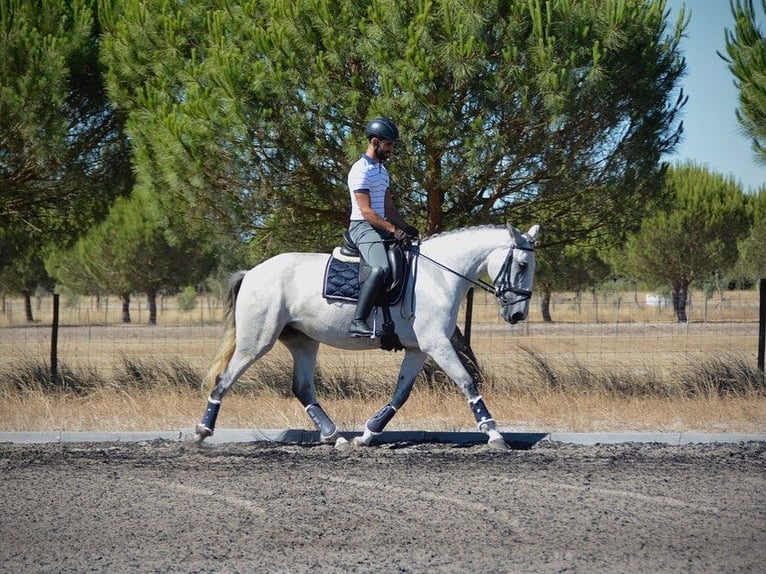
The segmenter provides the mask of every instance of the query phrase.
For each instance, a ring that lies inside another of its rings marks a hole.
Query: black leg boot
[[[385,273],[383,269],[379,268],[374,268],[361,286],[354,318],[349,329],[349,336],[354,337],[366,337],[370,338],[380,336],[381,333],[374,333],[368,324],[367,320],[377,299],[381,293],[384,286],[385,278]]]

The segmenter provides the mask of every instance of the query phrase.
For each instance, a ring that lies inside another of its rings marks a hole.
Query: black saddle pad
[[[339,260],[331,255],[326,266],[323,291],[323,297],[327,299],[356,302],[358,300],[359,288],[359,264]]]
[[[329,300],[336,300],[354,302],[358,300],[360,284],[359,277],[359,263],[340,260],[330,256],[326,265],[323,288],[323,297]],[[376,302],[377,305],[394,305],[399,302],[404,292],[408,275],[407,266],[405,266],[405,276],[393,291],[387,291],[383,297],[383,301]]]

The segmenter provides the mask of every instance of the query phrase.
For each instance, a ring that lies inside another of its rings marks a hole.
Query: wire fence
[[[759,353],[760,294],[756,291],[732,291],[711,295],[694,291],[687,304],[687,322],[677,322],[669,298],[658,293],[613,291],[588,294],[554,293],[550,302],[551,323],[542,320],[539,295],[533,296],[528,320],[512,326],[503,321],[493,295],[476,293],[473,301],[471,326],[465,324],[465,303],[458,318],[458,327],[469,330],[471,346],[481,366],[495,373],[513,373],[520,353],[590,369],[651,370],[665,372],[733,352],[755,362]],[[159,299],[156,325],[147,325],[149,314],[145,302],[135,298],[130,311],[131,323],[123,323],[123,304],[118,298],[61,297],[57,335],[57,362],[71,367],[84,366],[107,374],[128,359],[181,361],[204,374],[221,341],[223,305],[218,298],[200,296],[192,305],[173,296]],[[53,332],[53,296],[45,295],[32,299],[33,323],[28,322],[23,299],[4,298],[0,315],[0,368],[6,369],[21,361],[50,361]],[[356,353],[324,347],[320,351],[320,366],[328,361],[359,373],[390,367],[394,374],[402,357],[398,352],[362,351]],[[277,345],[271,354],[279,360],[289,361],[286,351]]]

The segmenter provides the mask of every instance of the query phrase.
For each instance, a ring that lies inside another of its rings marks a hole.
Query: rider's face
[[[379,161],[384,161],[390,158],[395,149],[396,145],[395,141],[379,139],[376,138],[373,142],[375,149],[376,156]]]

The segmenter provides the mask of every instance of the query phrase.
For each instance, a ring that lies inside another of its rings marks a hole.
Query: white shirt
[[[360,159],[355,162],[348,173],[348,184],[351,200],[351,213],[350,217],[352,221],[364,219],[355,197],[355,192],[364,192],[369,194],[372,210],[385,219],[385,199],[389,184],[389,175],[383,164],[370,158],[364,153]]]

